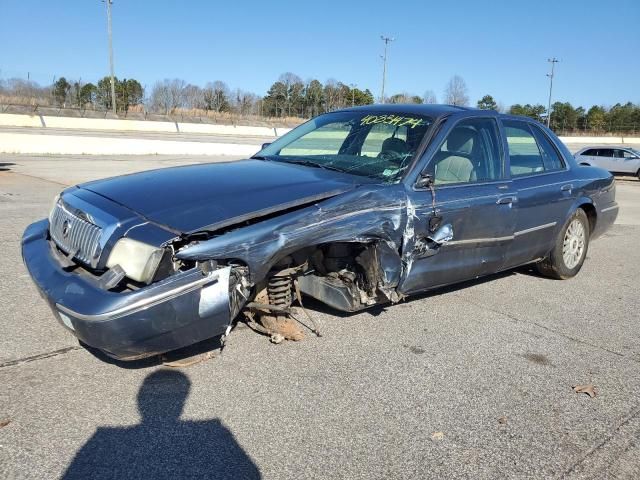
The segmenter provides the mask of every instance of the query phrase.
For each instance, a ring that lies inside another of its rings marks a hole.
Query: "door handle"
[[[514,203],[517,201],[517,197],[513,196],[503,196],[505,197],[500,197],[496,202],[496,204],[501,205],[509,204],[509,205]]]
[[[566,184],[562,186],[561,186],[560,190],[564,192],[565,191],[571,192],[573,188],[573,185],[571,184]]]

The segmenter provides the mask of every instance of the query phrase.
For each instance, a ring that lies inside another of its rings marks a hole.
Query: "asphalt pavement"
[[[316,303],[308,303],[323,330],[323,337],[275,345],[247,328],[234,329],[223,352],[188,368],[170,369],[153,360],[126,364],[111,362],[84,349],[58,325],[33,286],[21,262],[19,244],[24,227],[48,214],[53,196],[68,184],[145,169],[230,158],[177,157],[59,158],[2,155],[0,161],[0,279],[0,479],[91,478],[583,478],[640,478],[640,341],[638,279],[640,275],[640,181],[618,180],[617,193],[621,209],[616,226],[592,244],[582,272],[570,281],[552,281],[521,269],[413,298],[396,305],[351,315],[339,314]],[[574,385],[595,385],[596,397],[574,393]]]

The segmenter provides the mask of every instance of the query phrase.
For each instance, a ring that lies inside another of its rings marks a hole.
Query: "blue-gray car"
[[[132,360],[177,349],[217,336],[225,339],[237,318],[277,340],[301,338],[307,328],[318,333],[318,327],[299,305],[310,296],[339,311],[354,312],[379,304],[395,303],[417,293],[528,264],[534,265],[543,276],[568,280],[581,270],[590,241],[604,233],[616,219],[615,182],[610,172],[594,167],[579,167],[567,149],[549,129],[531,119],[466,108],[440,105],[374,105],[347,109],[318,116],[289,132],[246,160],[161,169],[90,182],[66,189],[56,198],[49,217],[27,227],[22,240],[22,254],[29,273],[59,322],[83,343],[119,359]]]

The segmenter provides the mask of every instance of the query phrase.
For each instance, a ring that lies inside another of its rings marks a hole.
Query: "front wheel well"
[[[586,203],[579,206],[586,214],[589,222],[589,229],[591,235],[595,229],[597,219],[597,215],[595,207],[592,204]]]

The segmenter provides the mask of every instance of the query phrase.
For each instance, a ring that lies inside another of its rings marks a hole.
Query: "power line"
[[[551,64],[551,70],[550,74],[547,74],[550,80],[549,95],[548,99],[547,120],[547,127],[550,127],[551,110],[552,92],[553,86],[554,70],[555,64],[559,62],[554,56],[553,58],[548,60]]]
[[[381,99],[381,103],[385,103],[385,94],[384,96],[385,88],[386,77],[387,55],[387,48],[389,43],[395,40],[395,38],[387,37],[381,34],[381,40],[385,43],[384,49],[384,53],[381,57],[383,60],[383,74],[382,78]]]

